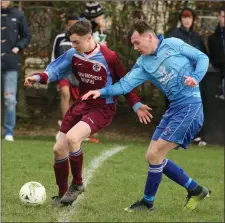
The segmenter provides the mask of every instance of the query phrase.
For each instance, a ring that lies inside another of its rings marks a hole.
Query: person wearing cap
[[[203,39],[198,33],[194,31],[194,24],[196,17],[196,15],[194,11],[190,8],[185,8],[183,9],[182,9],[180,14],[179,16],[179,20],[181,24],[180,27],[173,29],[168,35],[168,37],[174,37],[178,38],[182,40],[188,44],[196,48],[206,54],[207,54],[206,46],[205,45]],[[198,135],[193,141],[193,143],[198,145],[201,146],[205,146],[207,143],[204,138],[205,133],[204,132],[204,127],[203,127]],[[166,99],[166,104],[167,108],[169,106],[168,99]],[[200,86],[201,93],[203,96],[203,90],[202,86]],[[199,84],[202,85],[202,83]]]
[[[102,44],[107,45],[106,41],[104,40],[106,39],[105,28],[104,9],[100,3],[96,1],[90,1],[86,3],[86,7],[84,12],[81,15],[81,17],[84,17],[90,21],[92,25],[92,34],[95,41]]]

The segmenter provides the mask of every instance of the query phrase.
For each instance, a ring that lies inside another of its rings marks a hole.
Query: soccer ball
[[[40,205],[44,203],[46,199],[46,192],[45,187],[41,184],[37,182],[32,181],[23,185],[21,189],[20,188],[19,197],[21,201],[21,202],[27,205],[34,205],[32,206]]]

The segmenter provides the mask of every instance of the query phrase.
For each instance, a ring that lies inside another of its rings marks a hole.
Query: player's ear
[[[92,35],[90,33],[88,36],[88,40],[89,42],[92,38]]]
[[[148,36],[150,42],[152,42],[153,36],[153,34],[151,33],[149,33]]]

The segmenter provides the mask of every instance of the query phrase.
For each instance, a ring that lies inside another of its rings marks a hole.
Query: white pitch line
[[[109,150],[102,152],[98,157],[94,158],[88,166],[87,168],[84,168],[83,175],[84,183],[85,189],[89,183],[90,185],[90,182],[97,168],[99,168],[103,163],[106,160],[115,154],[127,148],[128,147],[120,146],[116,146]],[[67,207],[63,207],[61,212],[59,213],[60,217],[59,221],[57,222],[70,222],[70,220],[69,220],[71,216],[77,208],[78,204],[82,199],[84,197],[83,193],[82,195],[79,195],[77,199],[73,204],[73,205]]]

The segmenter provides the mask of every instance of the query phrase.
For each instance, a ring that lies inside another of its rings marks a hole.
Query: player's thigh
[[[112,105],[108,105],[104,107],[93,110],[82,117],[82,121],[86,122],[90,127],[91,129],[91,133],[93,134],[97,132],[98,132],[111,123],[115,114],[115,106],[113,103]]]
[[[70,106],[70,107],[66,113],[63,118],[62,123],[60,127],[60,131],[66,134],[71,129],[80,121],[81,121],[82,117],[82,110],[80,105],[75,102]]]
[[[168,125],[171,115],[171,113],[170,109],[168,109],[163,116],[159,124],[156,128],[153,134],[152,139],[153,143],[154,141],[156,142],[160,137],[166,129]],[[150,141],[150,145],[152,144]]]
[[[171,117],[167,127],[160,137],[160,139],[170,142],[176,143],[186,149],[188,145],[189,145],[194,137],[200,130],[203,124],[203,118],[204,120],[202,103],[196,103],[194,104],[189,104],[181,106],[179,110]]]
[[[63,100],[68,100],[69,101],[71,97],[70,88],[69,86],[64,86],[60,88],[61,98]]]
[[[71,143],[80,143],[86,138],[90,135],[91,131],[91,129],[89,125],[86,122],[80,121],[67,132],[66,137],[67,142],[69,141]]]

